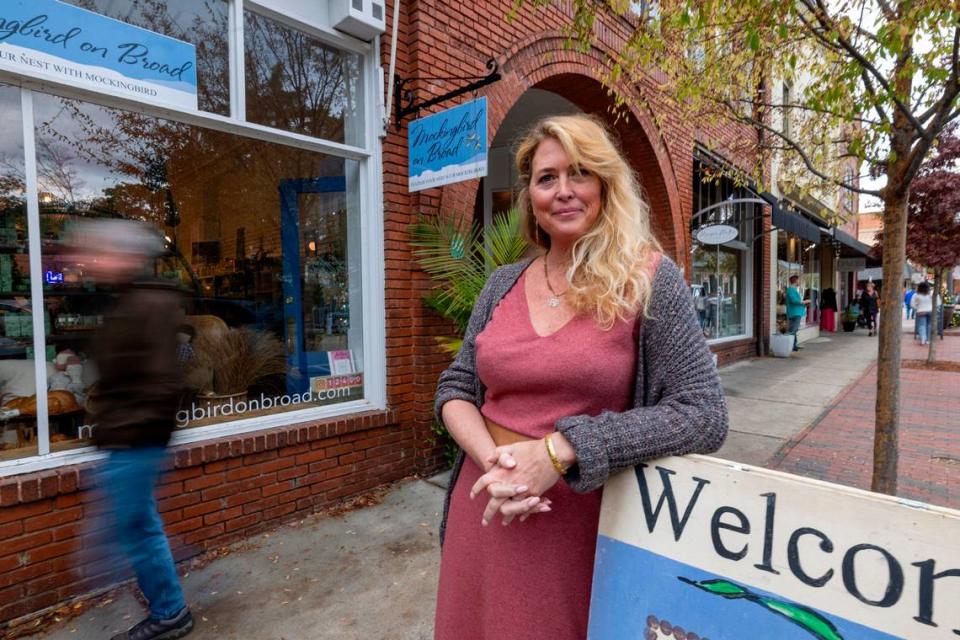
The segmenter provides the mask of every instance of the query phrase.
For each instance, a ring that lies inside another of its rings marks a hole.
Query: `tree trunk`
[[[942,305],[938,305],[938,299],[941,286],[941,275],[943,272],[939,269],[935,269],[934,285],[932,297],[933,299],[933,311],[931,317],[929,336],[930,334],[927,362],[931,364],[936,361],[937,330],[939,317],[939,311],[942,309]]]
[[[902,277],[905,260],[908,192],[900,193],[895,187],[897,178],[891,170],[885,195],[883,218],[883,290],[880,306],[878,366],[872,491],[895,495],[897,487],[898,445],[898,433],[900,406],[900,392],[899,377],[901,349],[903,283]]]

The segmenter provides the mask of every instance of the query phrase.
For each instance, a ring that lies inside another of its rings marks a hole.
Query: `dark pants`
[[[867,323],[867,328],[873,333],[876,329],[876,324],[877,312],[869,312],[865,314]]]

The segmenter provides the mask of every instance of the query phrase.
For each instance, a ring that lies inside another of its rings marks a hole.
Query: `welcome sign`
[[[408,161],[409,191],[413,192],[480,177],[487,176],[487,100],[483,97],[433,115],[413,121],[410,125],[408,138],[409,146]]]
[[[960,637],[960,512],[700,456],[660,459],[615,476],[604,489],[588,634],[592,640],[620,640],[627,638],[686,640],[921,640]]]
[[[139,100],[196,110],[197,103],[196,53],[193,45],[54,0],[3,0],[0,4],[0,68],[35,77],[64,82],[100,91],[111,90]]]

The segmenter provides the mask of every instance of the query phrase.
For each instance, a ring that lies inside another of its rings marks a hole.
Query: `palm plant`
[[[426,305],[454,323],[460,336],[464,333],[475,303],[490,273],[498,267],[518,261],[528,249],[528,243],[521,232],[521,212],[513,208],[504,213],[497,215],[482,234],[477,226],[462,219],[445,219],[438,216],[421,216],[410,228],[412,251],[422,269],[438,284],[423,300]],[[437,341],[444,350],[453,356],[458,352],[462,343],[462,337],[437,337]]]
[[[513,208],[505,213],[495,216],[491,225],[482,234],[476,226],[461,219],[446,220],[438,216],[420,216],[419,220],[410,226],[411,244],[414,248],[413,254],[424,271],[438,284],[424,299],[426,305],[454,323],[458,333],[456,337],[443,336],[435,338],[443,350],[455,356],[462,344],[462,338],[474,306],[490,273],[498,267],[518,261],[528,249],[528,243],[520,231],[522,215],[518,209]],[[459,448],[442,424],[434,423],[431,428],[436,437],[434,441],[442,446],[446,462],[452,466]]]

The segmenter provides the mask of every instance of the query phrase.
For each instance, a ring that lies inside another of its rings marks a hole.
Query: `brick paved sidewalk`
[[[910,369],[902,369],[899,494],[904,497],[947,507],[960,508],[960,373]],[[872,365],[865,374],[846,389],[817,421],[781,449],[768,466],[783,471],[866,489],[870,486],[876,388],[876,365]],[[960,362],[960,336],[947,335],[937,346],[937,360]],[[902,353],[903,360],[924,360],[928,351],[905,332]]]

